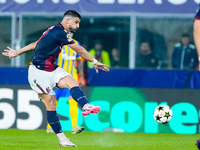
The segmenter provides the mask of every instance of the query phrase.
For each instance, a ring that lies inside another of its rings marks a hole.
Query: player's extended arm
[[[84,74],[83,63],[81,59],[77,59],[77,68],[80,78],[79,86],[80,84],[81,88],[84,84]]]
[[[5,48],[3,53],[2,51],[2,55],[6,56],[10,58],[16,57],[24,53],[32,50],[35,49],[36,46],[38,41],[37,41],[33,43],[31,43],[28,45],[24,47],[19,50],[17,50],[17,51],[9,47],[8,46],[6,50]]]
[[[194,28],[193,32],[194,40],[196,47],[196,48],[198,55],[199,63],[200,61],[200,20],[196,20],[198,19],[194,20]],[[200,71],[200,68],[199,69]]]
[[[107,69],[108,66],[104,64],[99,62],[90,55],[87,51],[86,49],[81,46],[77,45],[79,44],[73,43],[75,44],[69,44],[68,46],[70,47],[80,55],[80,56],[89,61],[93,64],[94,64],[94,67],[97,73],[98,73],[98,69],[101,69],[105,71],[109,71],[108,67]]]

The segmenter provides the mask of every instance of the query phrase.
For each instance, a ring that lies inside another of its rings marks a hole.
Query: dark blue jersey
[[[194,21],[196,19],[200,19],[200,3],[199,6],[196,12],[196,14],[194,18]]]
[[[40,38],[36,46],[32,59],[33,64],[37,67],[36,68],[50,72],[54,70],[58,67],[54,62],[55,62],[58,56],[61,51],[63,45],[69,44],[73,44],[74,42],[71,38],[69,34],[63,27],[60,23],[58,24],[53,26],[47,29]]]

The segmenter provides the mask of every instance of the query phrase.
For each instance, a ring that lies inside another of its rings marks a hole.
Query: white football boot
[[[76,147],[76,145],[71,142],[68,138],[64,139],[63,141],[59,141],[59,146],[73,147]]]

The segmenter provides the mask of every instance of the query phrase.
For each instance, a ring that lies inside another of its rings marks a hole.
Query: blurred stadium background
[[[143,133],[166,133],[189,134],[198,134],[200,131],[199,125],[200,109],[200,76],[199,71],[183,69],[173,69],[171,63],[174,45],[180,41],[182,33],[189,33],[193,43],[193,18],[198,7],[199,0],[145,0],[51,0],[47,1],[41,0],[0,0],[0,48],[2,52],[7,46],[17,49],[37,40],[47,28],[61,21],[63,13],[69,9],[73,9],[77,11],[82,15],[82,19],[79,30],[75,33],[74,38],[76,39],[89,50],[93,48],[93,44],[96,38],[102,40],[104,49],[109,52],[110,57],[112,48],[118,48],[120,53],[120,62],[117,68],[112,67],[109,73],[101,72],[97,75],[93,69],[89,69],[87,86],[82,88],[91,102],[101,106],[102,110],[98,115],[84,117],[79,114],[79,125],[84,125],[87,131],[101,132],[105,130],[114,128],[121,129],[128,133],[140,132]],[[32,51],[13,59],[8,59],[0,54],[0,129],[8,129],[13,128],[27,130],[46,129],[46,114],[44,106],[38,99],[36,94],[31,89],[28,83],[26,63],[31,60]],[[159,65],[154,68],[148,67],[137,67],[136,64],[138,58],[140,42],[147,38],[151,42],[154,53],[159,60]],[[158,125],[153,119],[153,109],[160,104],[167,104],[173,109],[173,116],[171,122],[166,125]],[[64,98],[58,106],[58,111],[64,131],[71,131],[70,124],[67,100]]]

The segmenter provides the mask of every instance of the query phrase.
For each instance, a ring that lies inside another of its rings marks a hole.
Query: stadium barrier
[[[153,88],[116,86],[88,86],[82,88],[91,103],[101,107],[101,112],[96,115],[90,115],[86,117],[82,117],[80,109],[79,112],[78,125],[84,125],[85,129],[90,131],[101,132],[106,128],[117,128],[122,129],[126,132],[130,133],[134,132],[155,133],[166,133],[189,134],[199,133],[199,120],[200,112],[199,101],[200,93],[199,89],[175,88],[168,88],[163,87],[159,88]],[[46,129],[46,114],[45,107],[39,100],[36,93],[33,91],[27,83],[27,69],[23,68],[0,68],[0,74],[4,74],[5,79],[0,79],[0,129],[15,128],[26,130],[42,129]],[[172,108],[173,114],[172,120],[168,124],[162,125],[157,123],[153,118],[153,111],[156,106],[162,104],[167,104]],[[58,112],[61,122],[64,131],[71,131],[71,122],[69,118],[69,106],[67,103],[67,99],[60,99],[57,112]],[[178,71],[179,76],[176,76],[175,81],[179,79],[188,79],[189,71]],[[172,75],[163,73],[163,76],[159,81],[162,79],[165,81],[168,76],[168,81],[169,83]],[[155,71],[149,70],[151,73],[154,72],[149,78],[149,83],[154,83],[151,77],[154,76],[158,77]],[[198,72],[192,72],[195,74],[189,76],[192,78],[198,77]],[[117,83],[120,73],[111,78],[115,78]],[[104,78],[101,71],[98,78]],[[141,76],[140,80],[145,80],[145,76]],[[127,75],[126,70],[121,71]],[[200,81],[196,80],[196,84]],[[165,78],[164,74],[168,75]],[[25,80],[20,83],[21,80]]]

